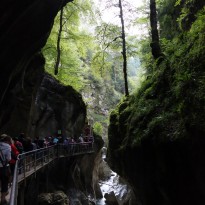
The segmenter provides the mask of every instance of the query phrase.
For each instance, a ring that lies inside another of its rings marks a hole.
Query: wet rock
[[[96,183],[94,188],[95,190],[95,194],[97,199],[99,199],[103,198],[103,196],[102,192],[100,188],[100,185],[97,183]]]
[[[56,205],[69,205],[69,200],[67,196],[64,192],[60,191],[57,191],[53,193],[43,193],[38,196],[38,205],[51,205],[49,204]]]
[[[82,205],[80,201],[78,200],[73,200],[72,203],[74,205]]]
[[[102,160],[99,166],[99,178],[100,180],[104,180],[104,181],[109,179],[112,174],[112,171],[111,170],[107,164],[104,160]]]
[[[117,201],[117,199],[113,191],[109,193],[106,193],[104,196],[104,198],[107,200],[105,202],[109,205],[119,205]]]
[[[94,202],[90,201],[89,197],[86,196],[83,192],[78,189],[69,189],[68,192],[67,191],[70,201],[70,203],[73,205],[92,205],[93,203]]]

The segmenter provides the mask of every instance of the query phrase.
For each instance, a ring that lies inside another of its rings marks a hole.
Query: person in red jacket
[[[11,160],[9,161],[11,172],[11,180],[12,180],[14,173],[15,166],[17,158],[19,154],[19,152],[15,145],[14,144],[12,140],[10,144],[11,148]]]

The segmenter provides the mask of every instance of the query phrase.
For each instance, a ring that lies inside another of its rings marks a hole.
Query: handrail
[[[81,143],[71,143],[67,145],[61,144],[59,144],[47,147],[48,148],[43,148],[34,150],[20,154],[16,162],[13,179],[12,183],[11,190],[9,205],[17,205],[18,187],[18,183],[26,180],[27,177],[35,173],[43,167],[54,160],[58,158],[66,157],[71,156],[89,153],[93,153],[93,143],[91,142],[85,142]]]
[[[10,200],[9,204],[12,205],[17,205],[17,201],[18,189],[18,163],[16,163],[14,171],[14,173],[11,189]]]

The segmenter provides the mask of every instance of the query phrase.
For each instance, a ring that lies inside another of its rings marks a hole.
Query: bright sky
[[[120,24],[119,11],[119,7],[114,7],[113,4],[115,3],[119,4],[119,0],[94,0],[98,6],[98,7],[101,11],[103,15],[102,14],[102,18],[105,22],[110,23],[116,24]],[[130,5],[129,6],[125,6],[123,5],[125,21],[125,25],[129,23],[129,21],[134,20],[132,19],[137,18],[138,12],[136,12],[136,9],[142,6],[145,0],[122,0],[122,2],[127,2],[125,3]],[[138,30],[138,31],[132,27],[131,26],[128,32],[131,33],[135,33],[142,32]],[[132,11],[127,11],[128,8],[131,8]],[[110,2],[112,3],[107,3]]]

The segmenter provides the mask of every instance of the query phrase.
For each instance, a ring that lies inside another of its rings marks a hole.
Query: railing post
[[[37,150],[34,154],[34,165],[35,177],[36,179],[36,164],[37,166],[36,160],[36,156]]]
[[[46,192],[48,192],[48,188],[49,184],[48,175],[44,176],[46,177]],[[46,167],[46,169],[47,169],[47,168]]]
[[[61,145],[57,144],[57,158],[59,158],[59,146]]]
[[[20,205],[24,205],[24,193],[26,185],[26,179],[29,175],[34,173],[36,178],[37,167],[38,168],[39,168],[40,164],[43,168],[44,164],[48,164],[51,161],[56,158],[60,158],[62,153],[60,153],[61,149],[64,151],[65,148],[67,148],[65,157],[66,156],[71,156],[77,154],[84,154],[89,153],[94,150],[93,149],[93,142],[88,142],[90,143],[74,143],[70,144],[66,147],[62,144],[58,144],[54,146],[40,149],[30,152],[19,155],[19,159],[15,167],[16,177],[14,174],[13,185],[14,186],[15,186],[15,179],[16,181],[16,188],[12,187],[12,190],[14,190],[14,194],[12,193],[11,197],[14,198],[10,204],[11,205],[17,205],[17,199],[18,191],[19,189]],[[21,172],[22,171],[23,172],[20,179],[21,180],[25,181],[24,182],[21,187],[21,188],[18,189],[18,176]],[[31,167],[32,168],[27,170],[27,169],[31,164],[31,160],[29,159],[33,156],[34,158],[34,162]],[[38,160],[42,162],[38,164],[37,162]],[[47,162],[46,160],[47,157]],[[37,164],[39,165],[38,167]]]
[[[19,189],[20,195],[20,205],[24,205],[25,192],[24,194],[25,190],[25,187],[24,186]]]
[[[27,165],[26,159],[27,161],[26,157],[26,155],[23,161],[23,169],[24,183],[25,187],[26,185],[26,163]]]
[[[8,204],[13,205],[17,205],[17,201],[18,189],[18,168],[19,158],[16,162],[15,168],[14,171],[13,181],[12,181],[13,183],[12,184],[10,196],[10,203]]]
[[[43,149],[42,156],[42,167],[44,164],[44,151]]]

